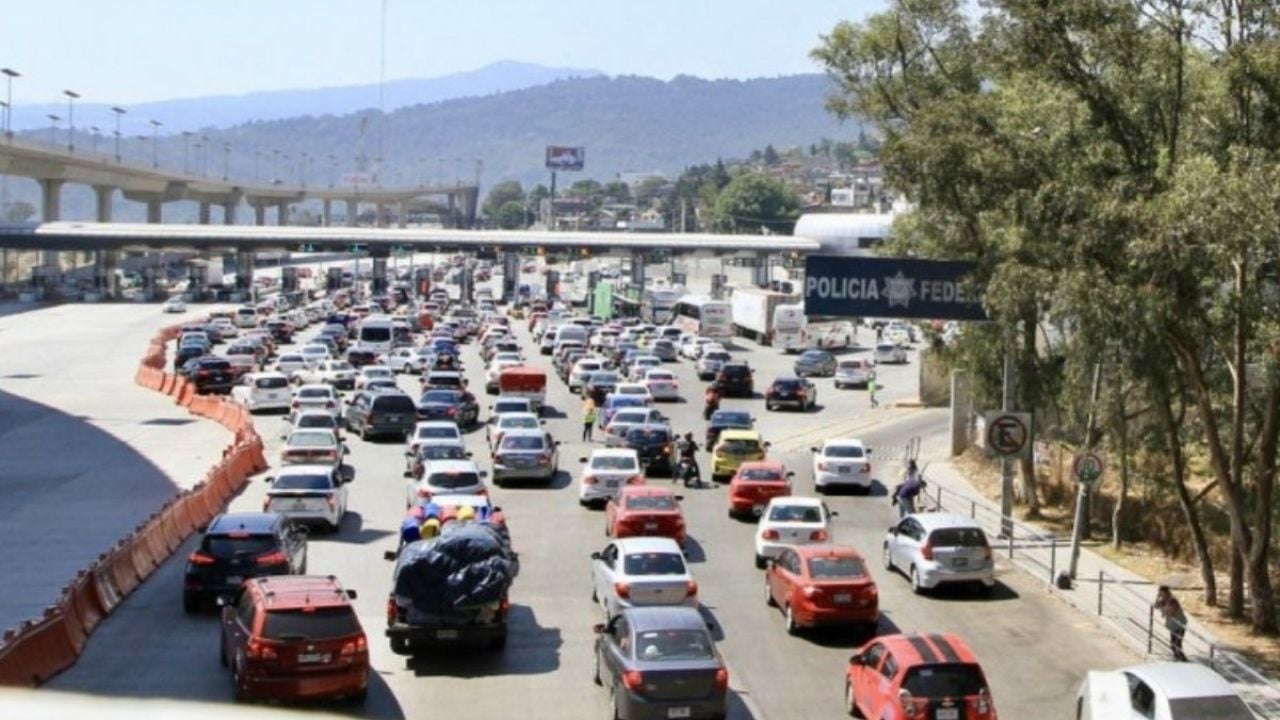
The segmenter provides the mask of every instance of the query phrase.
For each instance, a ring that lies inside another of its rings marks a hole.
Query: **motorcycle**
[[[687,457],[683,457],[678,460],[672,479],[683,482],[684,487],[697,487],[701,486],[701,481],[699,469],[692,459]]]

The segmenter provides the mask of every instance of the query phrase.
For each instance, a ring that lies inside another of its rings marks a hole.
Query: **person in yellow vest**
[[[597,420],[597,408],[593,398],[589,397],[583,402],[583,426],[582,441],[592,441],[592,436],[593,428]]]

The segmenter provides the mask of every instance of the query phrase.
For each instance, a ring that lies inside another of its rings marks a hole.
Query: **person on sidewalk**
[[[1187,618],[1177,598],[1173,595],[1169,586],[1161,585],[1158,589],[1155,605],[1156,609],[1160,611],[1164,618],[1166,627],[1170,633],[1169,646],[1176,661],[1186,662],[1188,659],[1183,650],[1183,640],[1186,632]]]
[[[583,402],[583,425],[582,440],[588,442],[592,441],[592,436],[593,428],[597,420],[597,409],[593,398],[589,397]]]
[[[876,395],[879,388],[876,378],[873,375],[868,381],[867,386],[870,402],[870,406],[873,408],[878,408],[879,404]]]
[[[924,488],[926,484],[915,461],[909,459],[904,481],[898,485],[893,494],[893,503],[898,506],[900,518],[916,513],[916,498]]]

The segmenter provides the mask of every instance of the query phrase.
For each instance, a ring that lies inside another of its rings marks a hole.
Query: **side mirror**
[[[579,457],[579,462],[584,464],[588,462],[588,459],[584,457]]]
[[[411,470],[406,470],[402,472],[402,477],[407,479],[413,477],[413,474]]]
[[[857,666],[861,666],[865,664],[862,655],[852,655],[849,659],[849,664]]]
[[[865,448],[864,449],[865,453],[869,455],[873,453],[873,449],[869,447]]]
[[[767,441],[763,443],[763,447],[767,448],[771,447],[772,443]]]
[[[839,512],[837,511],[829,511],[828,514],[829,517],[835,517],[839,516]]]
[[[898,528],[895,524],[895,526],[890,526],[887,530],[887,532],[891,534],[896,536],[898,533]]]
[[[264,478],[264,482],[268,484],[272,484],[274,482],[275,478],[274,476],[269,476]]]
[[[677,501],[682,501],[684,500],[684,496],[682,495],[675,495],[674,498]]]
[[[489,472],[485,470],[482,470],[478,471],[478,477],[483,478],[489,477],[488,476]]]
[[[794,477],[795,473],[793,471],[789,471],[785,473],[785,477],[790,478]]]
[[[597,560],[601,559],[601,553],[597,551],[596,552],[592,552],[590,556],[592,560]]]
[[[816,453],[820,450],[816,447],[810,447],[809,449],[811,453]]]
[[[357,591],[353,589],[347,589],[346,594],[349,599],[357,599],[358,597]]]
[[[383,553],[384,560],[391,561],[395,561],[398,555],[397,551],[392,551],[390,550]]]
[[[596,634],[604,634],[606,631],[606,625],[602,623],[593,625],[593,632]]]

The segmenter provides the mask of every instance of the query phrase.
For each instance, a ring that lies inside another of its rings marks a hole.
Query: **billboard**
[[[553,170],[578,171],[583,170],[585,163],[585,147],[547,146],[545,162],[547,168]]]
[[[954,320],[986,320],[981,294],[967,281],[975,263],[956,261],[936,261],[916,259],[809,255],[806,259],[806,275],[804,285],[805,314],[811,316],[833,316]]]

